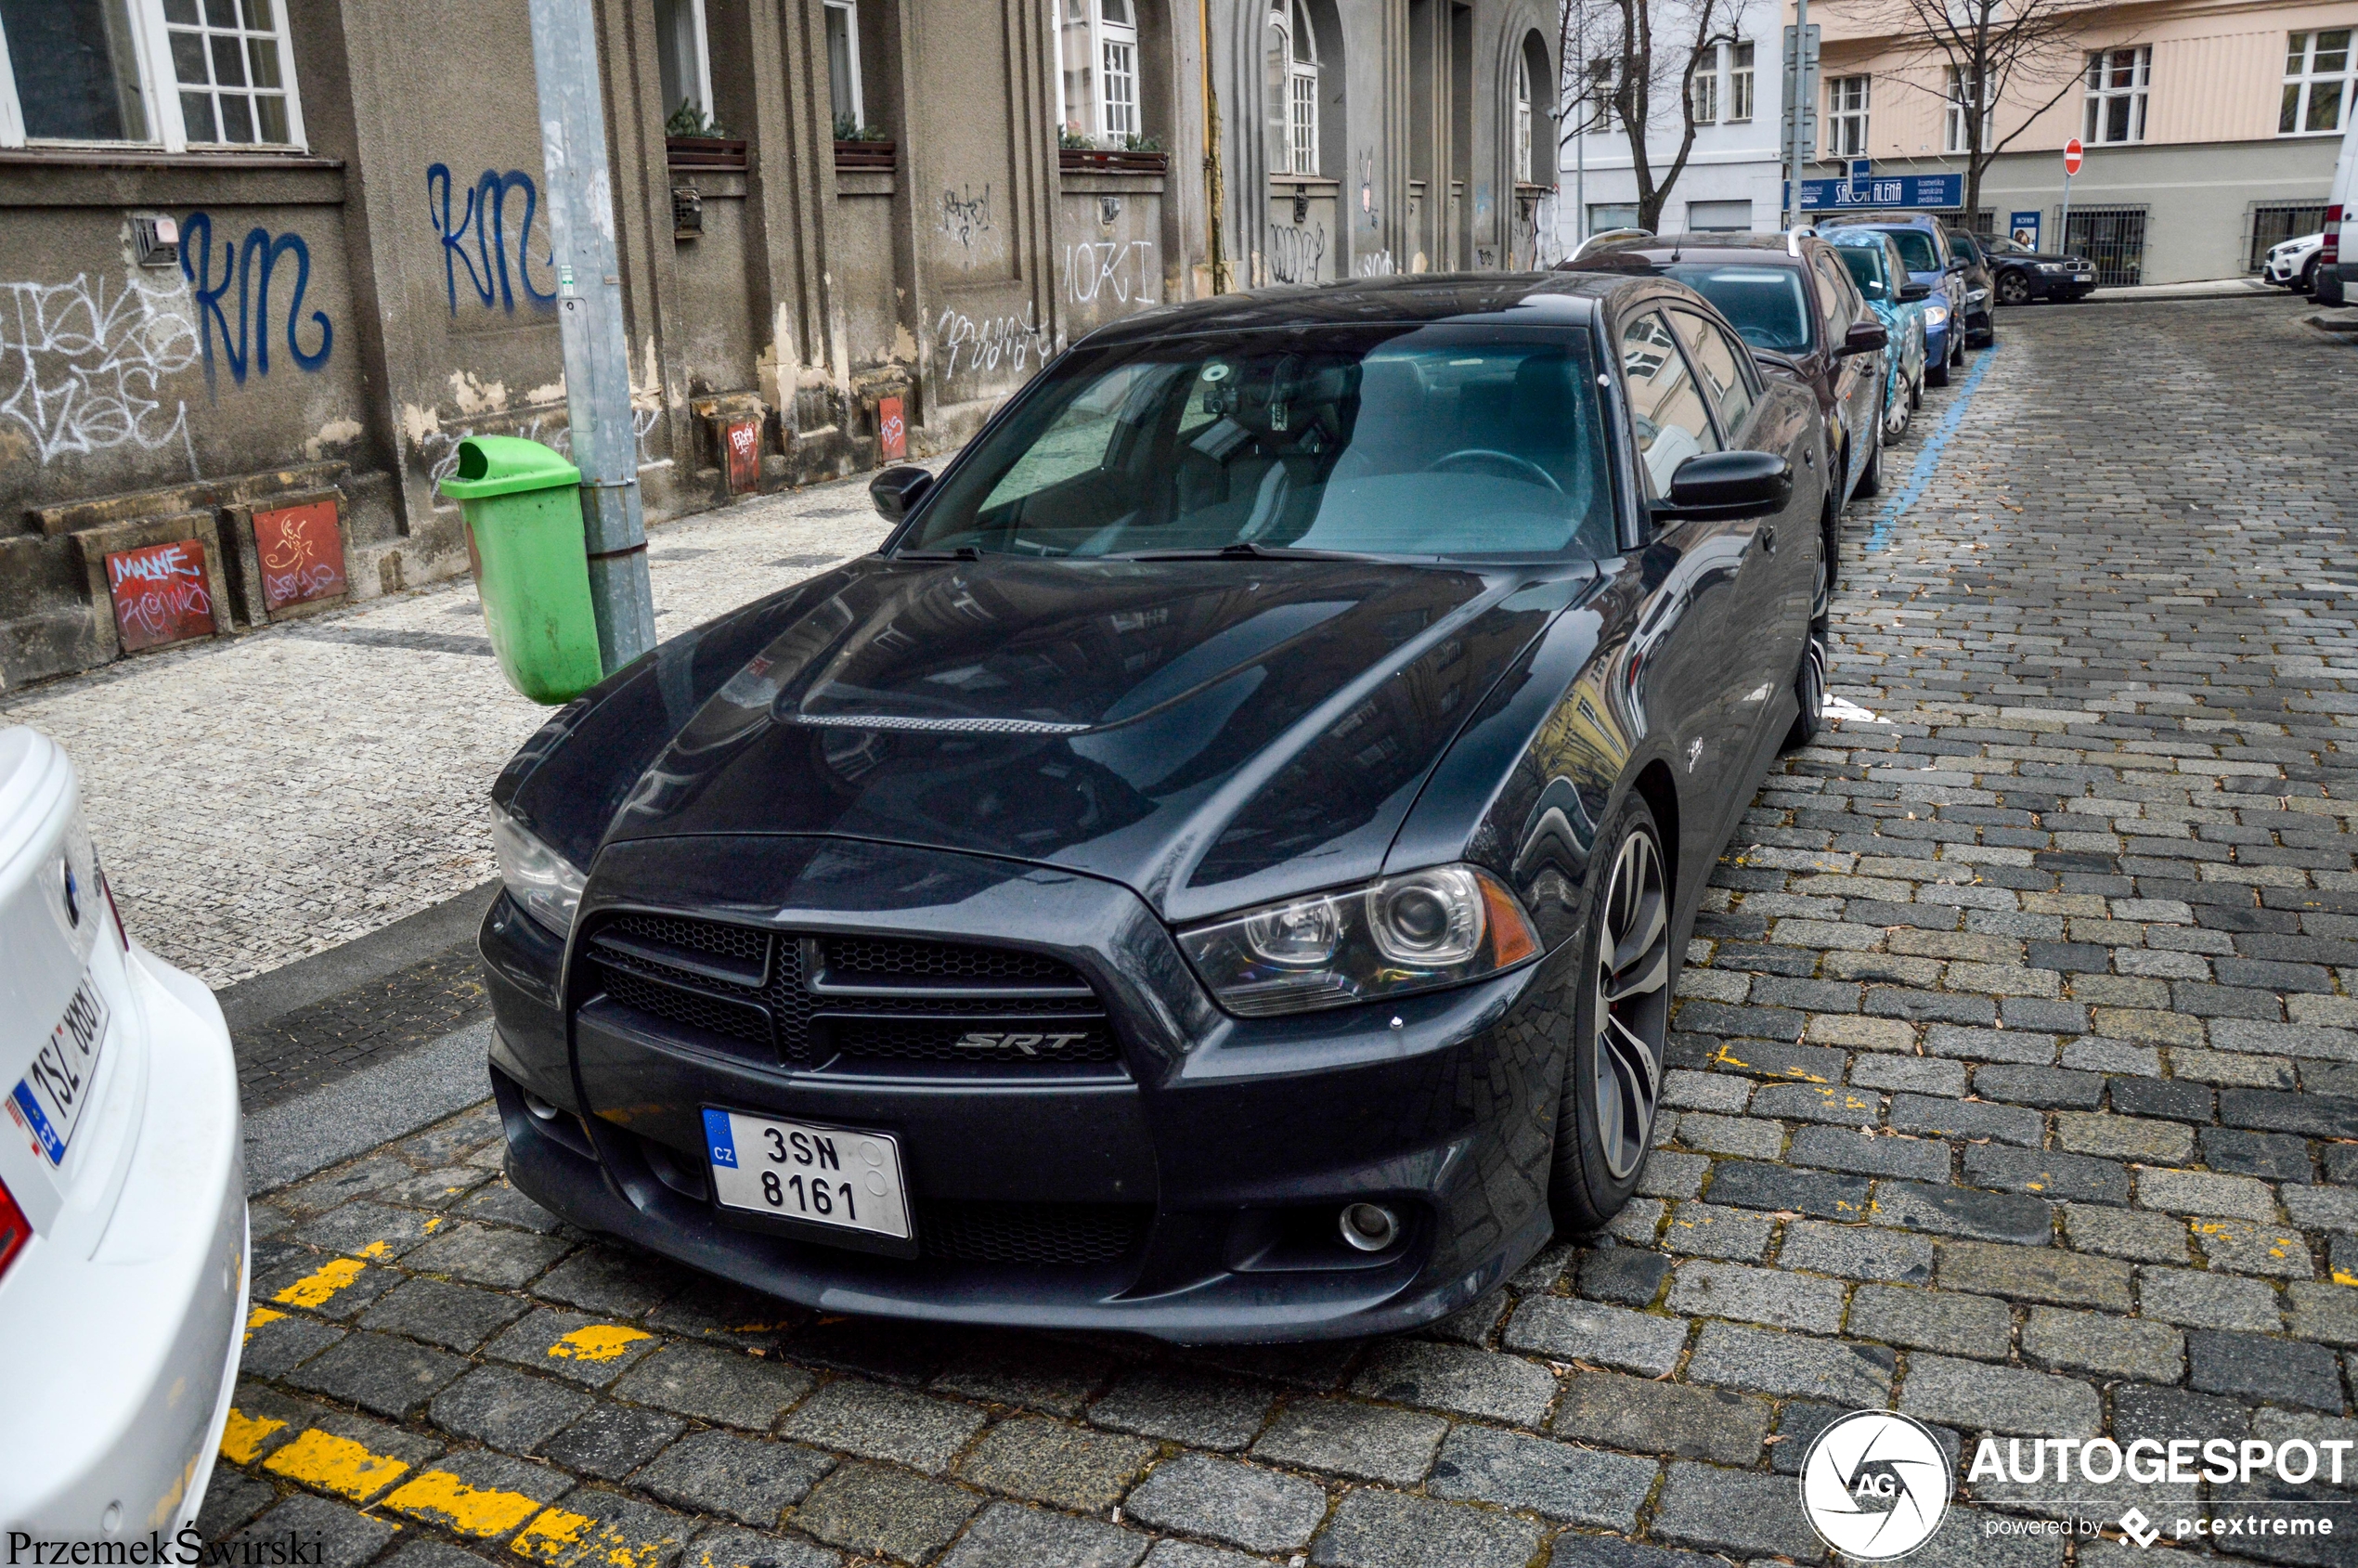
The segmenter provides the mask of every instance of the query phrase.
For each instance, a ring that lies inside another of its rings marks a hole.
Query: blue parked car
[[[1886,440],[1897,438],[1908,426],[1912,410],[1921,405],[1926,369],[1924,317],[1930,287],[1911,280],[1897,245],[1888,234],[1869,229],[1829,230],[1824,237],[1834,246],[1872,310],[1886,329],[1885,430]]]
[[[1913,281],[1930,286],[1924,312],[1927,356],[1927,381],[1935,386],[1948,384],[1950,368],[1964,363],[1965,259],[1952,250],[1941,219],[1927,213],[1844,214],[1820,224],[1820,234],[1831,240],[1839,229],[1862,228],[1888,234],[1895,242]]]

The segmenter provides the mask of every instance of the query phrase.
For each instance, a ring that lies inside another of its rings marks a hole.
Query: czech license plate
[[[911,1236],[906,1192],[896,1139],[886,1134],[796,1123],[707,1108],[703,1111],[709,1162],[718,1199],[722,1206],[907,1240]]]
[[[12,1090],[6,1103],[10,1116],[52,1167],[61,1166],[89,1096],[108,1022],[107,1007],[85,973],[63,1017]]]

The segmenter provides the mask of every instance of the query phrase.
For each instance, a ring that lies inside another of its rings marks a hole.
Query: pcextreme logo
[[[1886,1411],[1858,1411],[1824,1427],[1812,1444],[1802,1465],[1800,1487],[1802,1507],[1814,1530],[1834,1550],[1859,1561],[1881,1562],[1903,1557],[1927,1541],[1941,1523],[1954,1483],[1948,1458],[1928,1429],[1908,1417]]]

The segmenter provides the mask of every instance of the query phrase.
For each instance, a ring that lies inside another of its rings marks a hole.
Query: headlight
[[[1931,305],[1926,307],[1924,316],[1927,325],[1937,327],[1945,323],[1949,313],[1947,307],[1941,305]]]
[[[568,934],[586,886],[586,875],[527,830],[509,813],[495,804],[491,809],[492,832],[505,891],[532,919],[560,936]]]
[[[1989,295],[1990,290],[1984,288],[1976,288],[1968,291],[1966,297],[1969,302],[1976,302],[1986,300]]]
[[[2054,263],[2039,263],[2037,270],[2046,274],[2057,274],[2066,271],[2067,267],[2065,264]]]
[[[1241,1017],[1263,1017],[1331,1007],[1471,980],[1518,965],[1540,951],[1534,928],[1514,895],[1492,875],[1474,866],[1452,865],[1378,880],[1354,888],[1252,909],[1180,932],[1179,941],[1196,969],[1224,1008]]]

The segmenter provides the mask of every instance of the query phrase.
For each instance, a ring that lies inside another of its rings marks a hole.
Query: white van
[[[2333,306],[2352,303],[2358,292],[2358,242],[2344,249],[2345,240],[2358,241],[2358,110],[2353,110],[2344,134],[2323,226],[2323,246],[2319,257],[2313,298],[2317,304]]]

